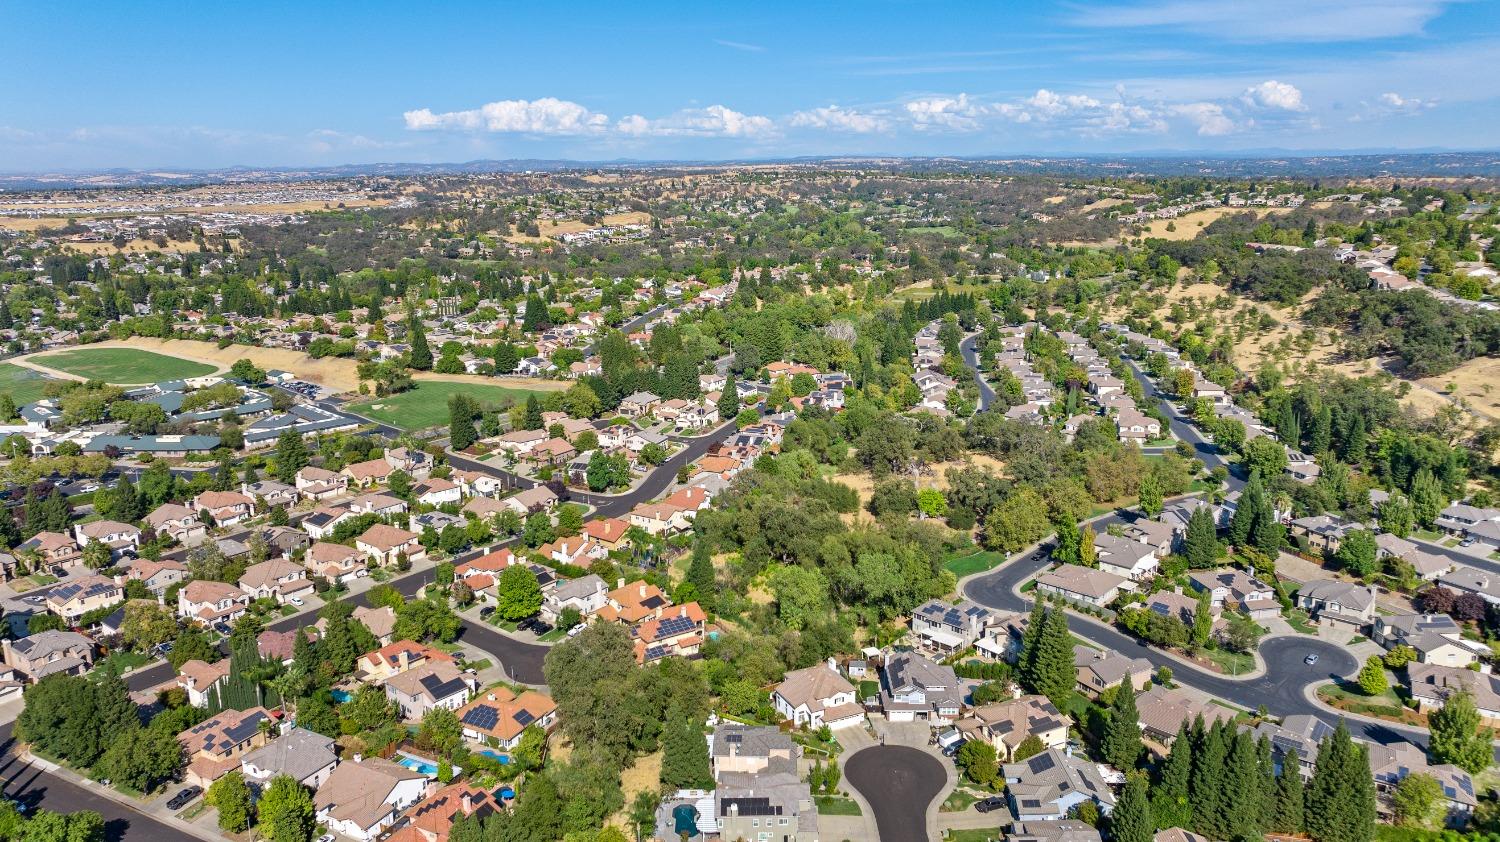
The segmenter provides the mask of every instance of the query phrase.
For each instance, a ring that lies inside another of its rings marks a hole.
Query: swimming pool
[[[486,749],[479,752],[482,755],[490,758],[501,764],[508,764],[512,761],[508,755],[499,753],[493,750]]]
[[[341,704],[346,703],[353,697],[349,692],[342,690],[331,690],[330,694],[333,700],[334,701]]]
[[[428,776],[435,776],[437,772],[437,766],[427,761],[413,757],[404,755],[396,762],[400,765]]]

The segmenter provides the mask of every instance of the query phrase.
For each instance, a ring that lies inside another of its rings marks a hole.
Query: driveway
[[[927,811],[932,801],[946,785],[947,773],[937,759],[921,749],[896,744],[865,748],[847,759],[844,769],[845,780],[861,794],[874,813],[881,842],[928,842]]]

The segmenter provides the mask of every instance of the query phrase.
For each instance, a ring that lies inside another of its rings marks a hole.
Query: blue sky
[[[1500,147],[1500,3],[1493,0],[1108,0],[951,2],[594,3],[314,3],[88,2],[68,8],[0,0],[0,54],[8,71],[0,92],[0,170],[251,166],[537,157],[587,160],[768,157],[833,154],[996,155],[1185,151],[1482,148]]]

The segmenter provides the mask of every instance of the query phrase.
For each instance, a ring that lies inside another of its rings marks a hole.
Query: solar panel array
[[[516,712],[513,716],[514,719],[520,726],[525,727],[536,719],[529,711],[523,709]]]
[[[658,626],[658,637],[667,637],[685,633],[694,630],[697,624],[692,618],[681,616],[673,616],[662,620]]]
[[[491,730],[498,722],[498,712],[494,707],[487,705],[478,705],[469,710],[462,719],[463,723],[472,725],[481,730]]]

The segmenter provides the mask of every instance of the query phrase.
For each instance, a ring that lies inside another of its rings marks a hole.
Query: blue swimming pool
[[[353,697],[349,692],[342,690],[331,690],[330,694],[333,700],[334,701],[341,704],[349,701]]]
[[[509,756],[489,749],[485,749],[480,752],[481,755],[488,757],[501,764],[508,764],[512,761]]]
[[[397,762],[400,765],[426,775],[432,776],[437,774],[437,766],[429,762],[413,757],[403,755]]]

